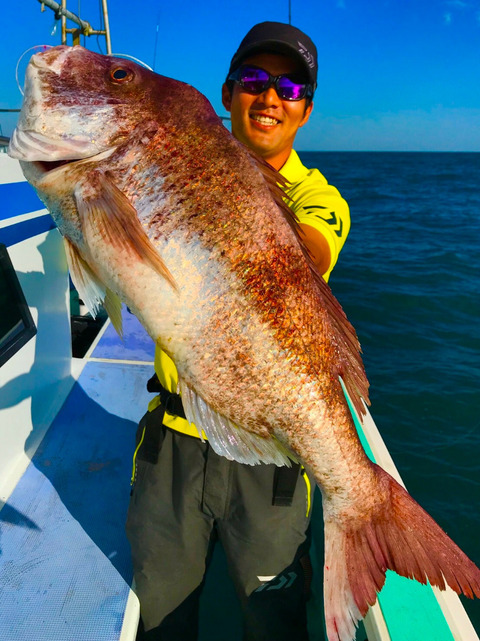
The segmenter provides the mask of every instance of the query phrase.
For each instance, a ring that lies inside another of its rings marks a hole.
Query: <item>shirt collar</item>
[[[300,182],[305,176],[308,172],[308,170],[302,163],[296,151],[292,149],[292,150],[286,162],[279,171],[279,172],[288,182],[293,183]]]

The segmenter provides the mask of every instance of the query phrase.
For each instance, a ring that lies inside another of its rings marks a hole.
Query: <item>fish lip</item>
[[[56,139],[52,139],[39,132],[27,129],[17,127],[13,132],[8,149],[8,154],[12,157],[26,162],[33,161],[51,161],[74,160],[84,157],[91,153],[91,140],[87,138]]]
[[[116,150],[117,144],[101,150],[93,148],[90,140],[86,138],[58,140],[53,140],[37,132],[16,128],[11,137],[7,154],[23,163],[28,163],[32,165],[44,176],[57,169],[85,162],[92,162],[99,161],[110,156]]]

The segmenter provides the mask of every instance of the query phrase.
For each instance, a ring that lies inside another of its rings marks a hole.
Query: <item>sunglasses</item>
[[[273,76],[262,68],[251,65],[242,65],[228,76],[227,80],[233,81],[241,87],[245,92],[255,95],[259,95],[273,85],[280,99],[290,101],[298,101],[304,98],[311,98],[313,95],[313,85],[303,82],[296,76],[292,74],[285,74]]]

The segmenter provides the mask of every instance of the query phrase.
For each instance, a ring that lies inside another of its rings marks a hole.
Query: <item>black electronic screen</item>
[[[36,328],[12,263],[5,245],[0,244],[0,367],[29,340],[36,334]]]

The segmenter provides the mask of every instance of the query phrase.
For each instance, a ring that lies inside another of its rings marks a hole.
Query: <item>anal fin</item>
[[[103,303],[105,309],[109,317],[114,328],[119,336],[123,339],[123,322],[121,312],[122,307],[122,303],[120,299],[111,289],[107,288],[105,297]]]

